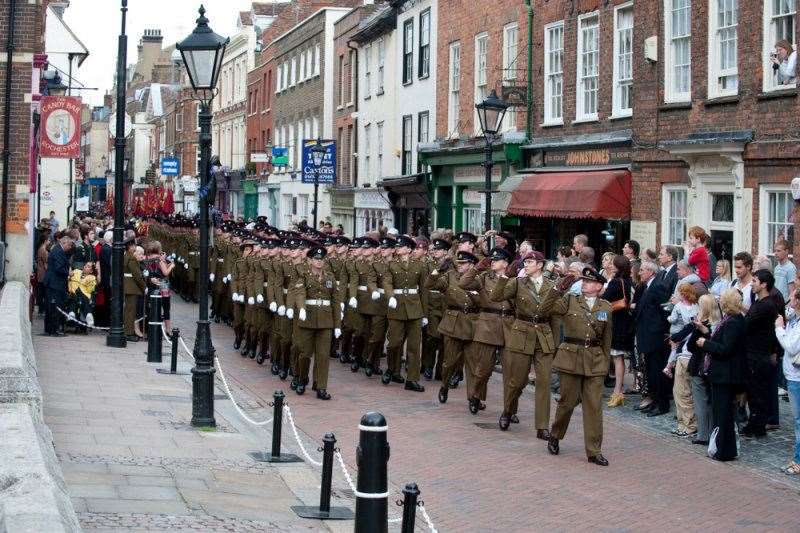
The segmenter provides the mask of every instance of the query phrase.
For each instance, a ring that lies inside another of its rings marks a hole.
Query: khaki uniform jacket
[[[300,321],[298,315],[294,315],[300,327],[306,329],[326,329],[341,328],[341,305],[340,292],[337,288],[334,274],[329,270],[325,269],[319,277],[313,274],[309,268],[298,269],[298,275],[293,285],[296,292],[298,307],[306,309],[306,321]],[[329,305],[312,305],[313,300],[321,300]]]
[[[459,278],[459,286],[468,291],[478,291],[477,302],[481,310],[479,317],[474,324],[473,340],[485,344],[503,347],[507,333],[511,328],[515,320],[511,304],[506,300],[495,302],[491,300],[492,291],[501,278],[492,271],[480,271],[473,268]],[[503,311],[503,315],[487,311],[489,310]]]
[[[307,263],[303,262],[296,264],[290,264],[290,275],[289,286],[286,305],[287,309],[292,308],[295,310],[295,314],[294,319],[297,320],[297,311],[304,306],[304,298],[301,297],[302,293],[298,284],[302,284],[306,274],[309,272],[309,267]]]
[[[424,287],[424,291],[428,306],[428,311],[427,311],[429,320],[439,319],[443,316],[444,308],[444,301],[441,291]],[[432,271],[436,269],[438,262],[432,258],[426,258],[425,263],[425,276],[428,277]]]
[[[126,252],[124,256],[123,269],[124,274],[123,278],[124,284],[124,295],[143,295],[146,286],[144,278],[142,274],[140,266],[134,255]]]
[[[345,301],[349,298],[348,294],[348,278],[349,278],[345,259],[338,257],[330,257],[330,255],[326,261],[326,269],[330,270],[333,274],[336,282],[337,291],[341,292],[339,295],[340,301]]]
[[[384,278],[387,274],[388,268],[388,262],[381,258],[375,258],[371,263],[372,267],[372,271],[369,276],[367,285],[370,299],[372,292],[377,291],[381,293],[379,299],[375,301],[376,305],[374,315],[387,316],[388,304],[388,297],[383,286],[383,282]]]
[[[416,320],[427,316],[427,307],[426,294],[422,291],[426,275],[426,268],[422,262],[412,259],[406,260],[396,259],[389,262],[386,266],[386,271],[382,277],[387,303],[387,318],[397,320]],[[388,301],[392,296],[397,300],[397,306],[394,310],[388,306]],[[409,290],[414,291],[414,295]]]
[[[565,340],[559,345],[553,364],[553,369],[566,373],[587,376],[603,376],[607,374],[609,366],[612,335],[612,311],[610,303],[597,297],[591,310],[584,297],[568,294],[558,299],[552,313],[562,316]],[[586,339],[584,343],[567,342],[565,338]],[[592,346],[593,342],[600,346]]]
[[[472,341],[474,321],[477,319],[476,308],[471,294],[458,286],[459,276],[457,272],[452,269],[445,273],[430,274],[425,281],[425,286],[430,289],[438,290],[442,292],[445,309],[437,331],[444,335],[462,340]]]
[[[355,292],[358,304],[357,309],[361,314],[370,315],[378,315],[382,314],[379,308],[379,304],[380,300],[372,300],[371,295],[373,289],[370,286],[370,278],[376,276],[372,264],[372,260],[362,258],[355,261],[354,268],[355,272],[350,281],[350,290]],[[386,307],[385,300],[382,306]]]
[[[534,283],[529,277],[510,279],[502,276],[492,291],[491,300],[496,301],[509,300],[514,307],[516,319],[512,325],[505,340],[505,345],[507,349],[529,355],[533,355],[538,348],[544,353],[550,354],[555,351],[555,346],[550,319],[555,303],[561,298],[561,293],[556,290],[552,281],[543,278],[541,289],[537,294]],[[541,318],[544,322],[536,321]]]

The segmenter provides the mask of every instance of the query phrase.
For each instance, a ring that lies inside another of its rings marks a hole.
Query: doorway
[[[733,255],[735,221],[734,210],[734,194],[731,192],[712,192],[708,196],[710,217],[709,225],[710,245],[711,250],[715,258],[719,260],[725,259],[730,260]]]

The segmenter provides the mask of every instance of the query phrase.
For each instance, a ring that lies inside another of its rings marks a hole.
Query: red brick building
[[[637,148],[634,154],[633,233],[660,243],[681,243],[687,227],[698,224],[710,232],[715,256],[728,258],[740,250],[768,253],[777,238],[791,235],[793,203],[789,190],[790,179],[800,174],[800,122],[796,84],[778,84],[768,58],[779,38],[798,43],[798,19],[792,2],[711,0],[707,2],[680,0],[649,0],[635,2],[634,50],[645,50],[645,40],[653,36],[653,54],[647,58],[639,56],[634,69],[636,96],[633,123]]]

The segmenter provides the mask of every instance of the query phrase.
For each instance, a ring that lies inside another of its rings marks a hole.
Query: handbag
[[[621,285],[623,297],[621,299],[611,302],[612,313],[621,310],[625,310],[629,308],[629,303],[626,297],[625,290],[625,283],[623,279],[619,277]]]

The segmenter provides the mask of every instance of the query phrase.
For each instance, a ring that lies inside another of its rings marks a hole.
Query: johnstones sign
[[[77,97],[55,96],[46,96],[41,98],[41,125],[40,156],[44,158],[80,158],[80,129],[81,99]]]

